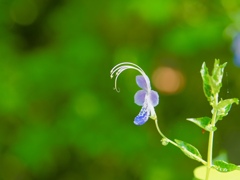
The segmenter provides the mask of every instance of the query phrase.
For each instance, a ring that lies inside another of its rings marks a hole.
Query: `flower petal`
[[[150,113],[150,112],[147,107],[148,106],[143,106],[139,114],[135,117],[134,122],[135,125],[142,125],[148,120]]]
[[[146,94],[147,92],[143,90],[140,90],[136,92],[134,96],[134,100],[135,104],[140,105],[138,106],[143,106],[145,99]]]
[[[159,103],[159,96],[157,92],[152,90],[151,91],[149,96],[151,97],[149,97],[152,105],[154,107],[158,105]]]
[[[137,75],[139,76],[136,76],[136,82],[139,87],[145,90],[148,90],[149,86],[148,88],[148,84],[150,84],[150,82],[148,78],[147,79],[147,75],[146,77],[141,75]]]

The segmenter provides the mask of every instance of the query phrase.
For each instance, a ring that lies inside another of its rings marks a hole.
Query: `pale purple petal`
[[[134,96],[134,101],[137,105],[142,106],[143,106],[145,100],[146,94],[147,92],[143,90],[140,90],[136,92]]]
[[[143,125],[149,118],[150,112],[146,106],[143,106],[139,114],[135,117],[134,122],[135,125]]]
[[[149,96],[151,97],[149,97],[152,105],[154,107],[158,105],[159,103],[159,96],[157,92],[152,90],[151,91]]]
[[[139,76],[136,76],[136,82],[139,87],[145,90],[149,89],[148,88],[148,85],[146,84],[150,84],[150,82],[148,78],[141,75],[137,75]]]

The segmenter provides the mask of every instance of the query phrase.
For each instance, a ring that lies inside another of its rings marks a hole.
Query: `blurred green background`
[[[177,138],[192,144],[197,147],[206,160],[208,133],[202,133],[201,129],[184,119],[192,117],[211,116],[210,107],[203,93],[200,72],[201,64],[205,61],[211,70],[215,58],[219,58],[222,62],[228,62],[223,80],[224,84],[221,93],[222,98],[240,97],[239,69],[233,62],[232,41],[240,26],[240,2],[236,0],[215,0],[211,1],[197,0],[104,0],[100,1],[78,0],[0,0],[0,180],[74,180],[78,179],[119,180],[183,180],[192,179],[194,168],[201,164],[188,158],[173,146],[162,146],[152,119],[140,127],[133,125],[133,120],[141,108],[134,104],[133,97],[138,88],[135,82],[136,71],[126,71],[119,78],[120,93],[113,92],[114,81],[110,79],[110,70],[116,63],[127,61],[135,63],[142,67],[151,79],[153,89],[160,93],[160,103],[156,108],[160,126],[165,135],[172,139]],[[218,123],[214,144],[214,157],[223,151],[227,152],[230,162],[240,164],[240,126],[238,106],[233,106],[232,110],[224,120]]]

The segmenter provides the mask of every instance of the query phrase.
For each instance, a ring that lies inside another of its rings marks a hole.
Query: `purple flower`
[[[154,107],[158,105],[159,101],[159,97],[157,92],[152,90],[151,89],[149,78],[141,68],[135,64],[127,62],[126,62],[116,65],[111,71],[111,78],[113,78],[115,73],[116,76],[115,81],[115,87],[114,89],[119,92],[117,88],[117,79],[118,77],[124,70],[129,69],[134,69],[140,72],[142,74],[137,76],[136,77],[136,82],[139,87],[143,89],[138,91],[137,91],[134,97],[134,101],[137,105],[142,106],[140,113],[136,116],[134,120],[134,124],[139,125],[141,125],[145,123],[149,118],[149,117],[154,120],[158,119],[157,118],[154,108]]]
[[[238,34],[234,37],[232,47],[234,55],[234,62],[236,66],[240,67],[240,34]]]

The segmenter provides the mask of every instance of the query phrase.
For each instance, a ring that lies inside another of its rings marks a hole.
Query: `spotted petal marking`
[[[140,113],[135,117],[134,122],[135,125],[143,125],[148,119],[149,118],[150,112],[147,106],[145,104],[141,109]]]

